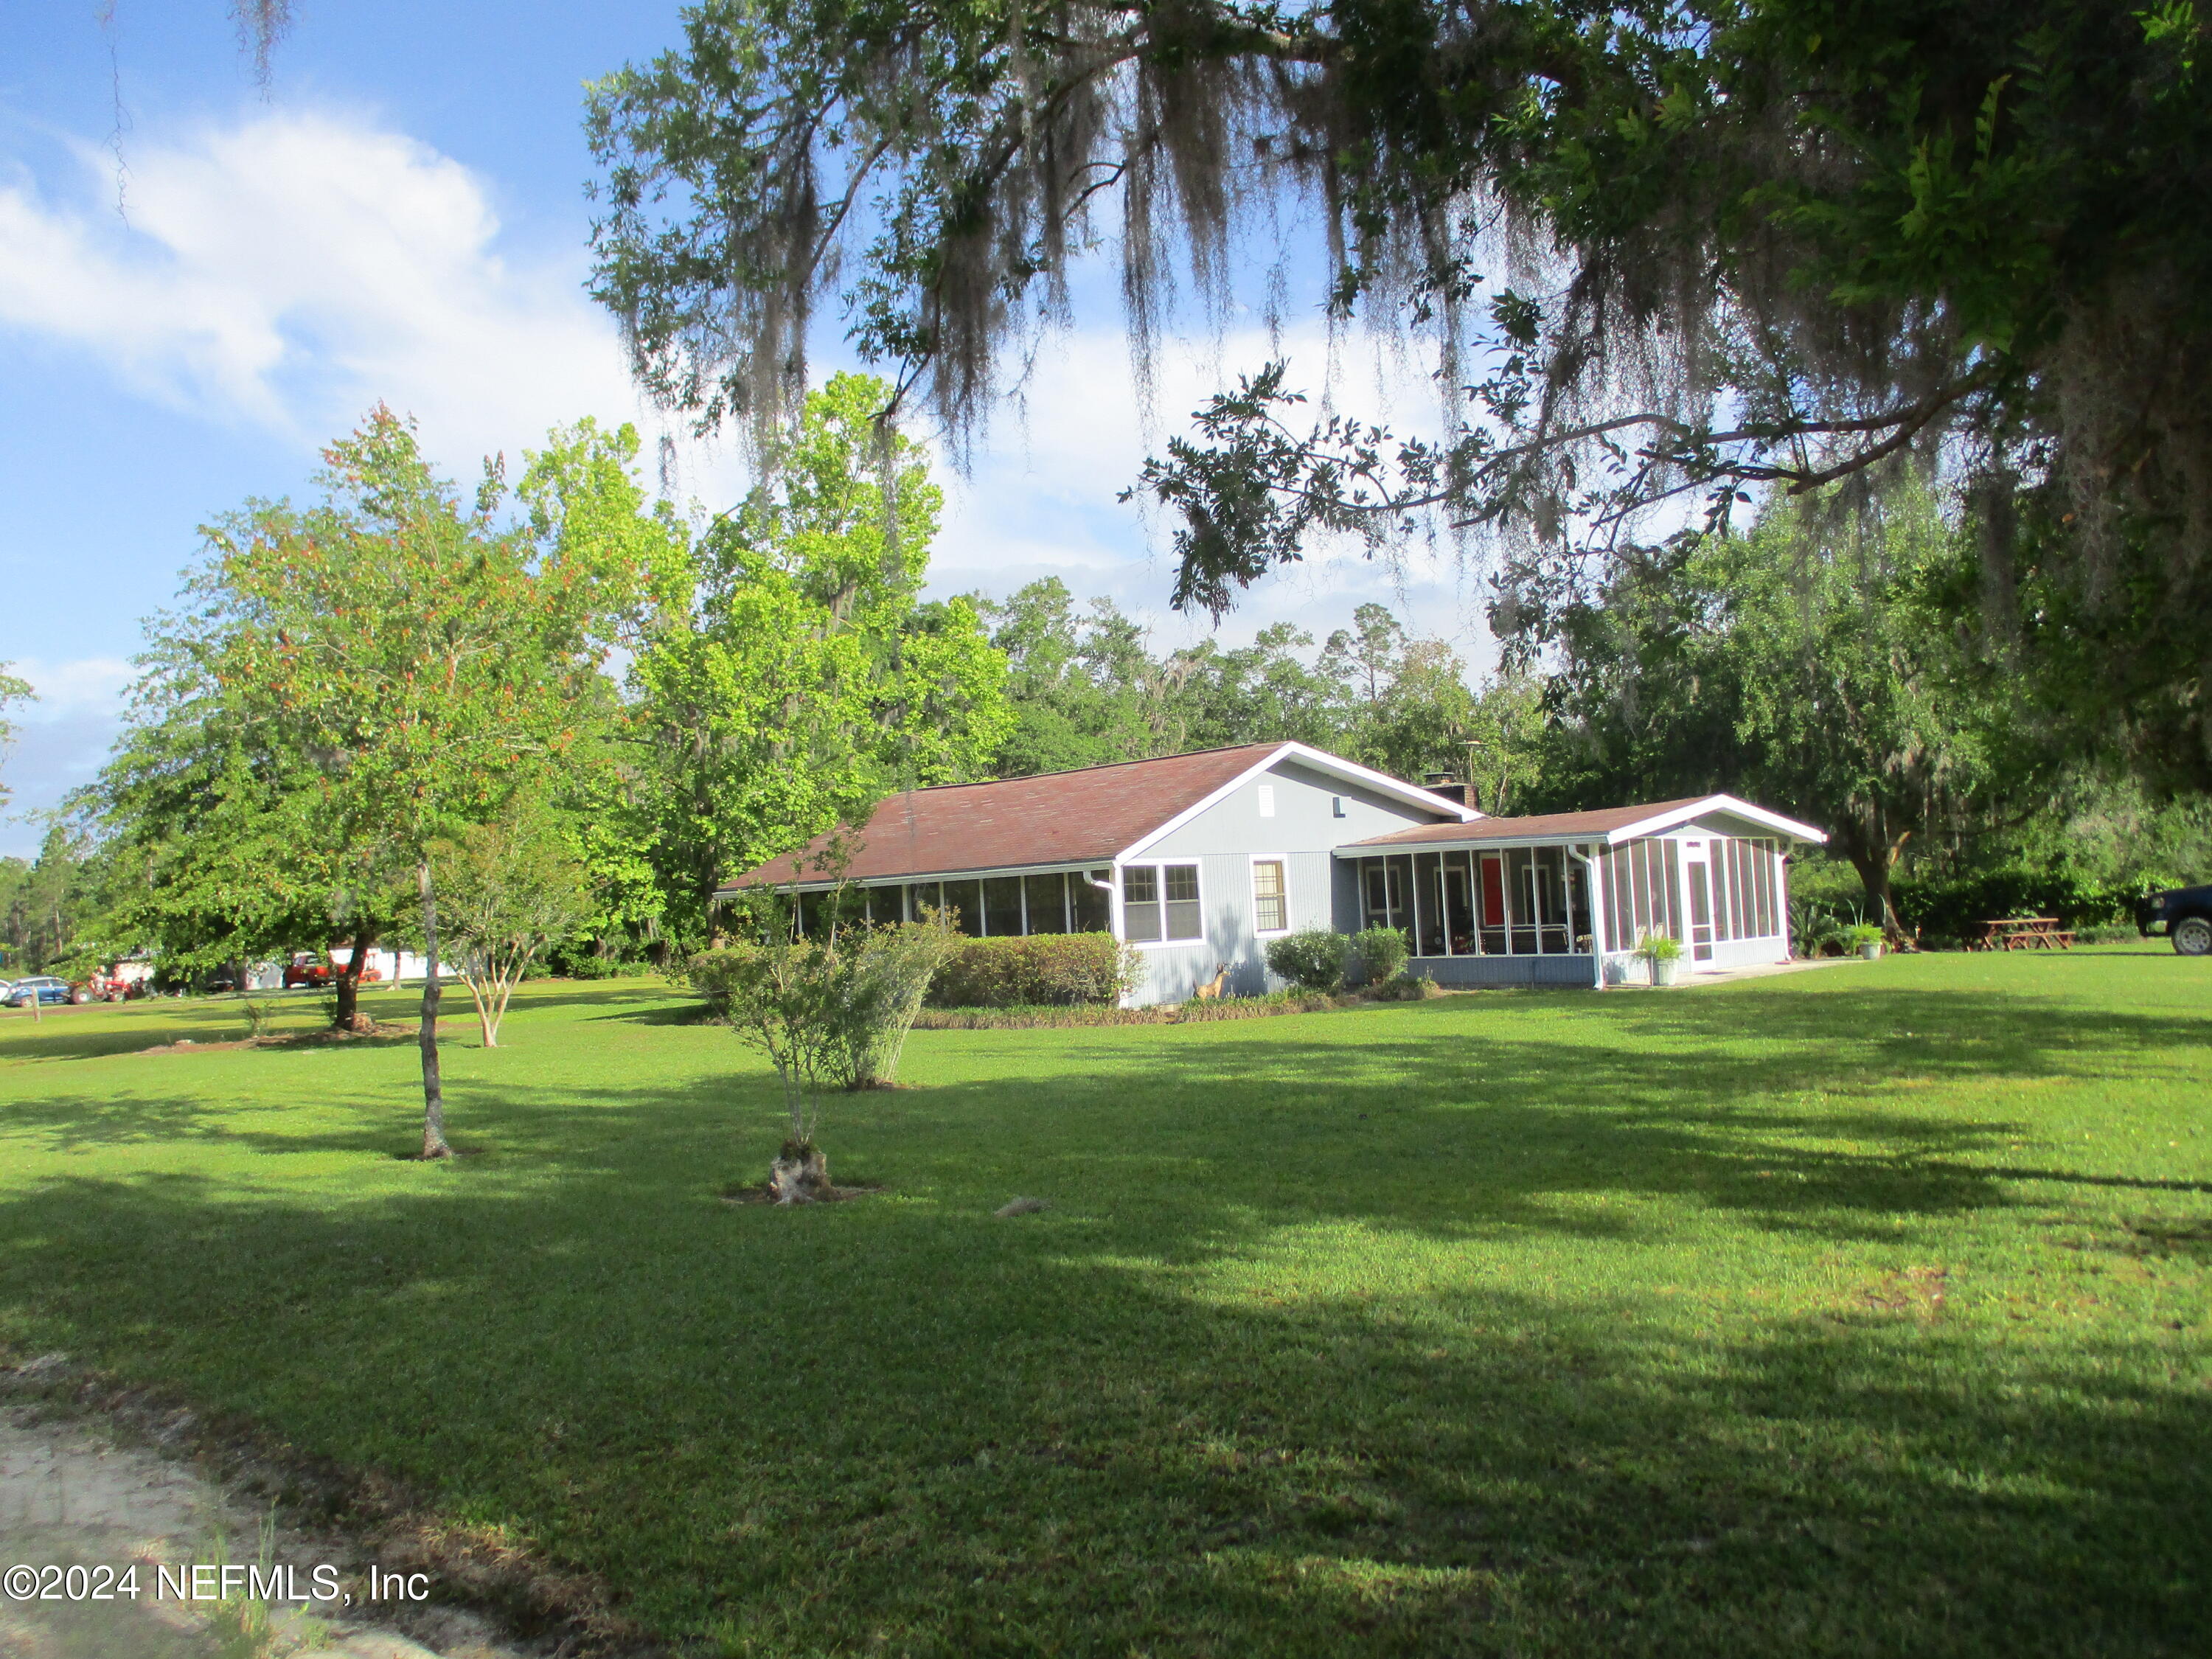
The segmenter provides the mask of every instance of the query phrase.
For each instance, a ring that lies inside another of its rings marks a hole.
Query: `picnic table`
[[[2074,941],[2074,933],[2063,927],[2057,916],[2039,917],[1990,919],[1981,922],[1982,934],[1972,947],[1983,950],[2069,949]]]

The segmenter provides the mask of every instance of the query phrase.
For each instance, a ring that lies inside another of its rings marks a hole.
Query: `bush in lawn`
[[[982,1007],[1118,1004],[1135,988],[1142,970],[1141,953],[1105,933],[957,939],[930,988],[927,1000],[933,1007]]]
[[[1376,926],[1350,936],[1349,951],[1353,964],[1350,974],[1357,983],[1377,988],[1397,977],[1411,954],[1405,933],[1401,929]]]
[[[957,943],[948,928],[933,922],[873,927],[863,923],[837,928],[826,939],[794,938],[787,914],[770,897],[756,902],[758,938],[724,945],[693,957],[687,978],[723,1012],[738,1037],[769,1057],[781,1082],[788,1120],[788,1136],[771,1165],[770,1183],[780,1203],[806,1203],[832,1192],[825,1158],[816,1139],[823,1093],[831,1088],[854,1090],[889,1085],[930,981]]]
[[[1269,943],[1265,952],[1268,970],[1304,992],[1326,993],[1336,991],[1345,981],[1346,956],[1352,941],[1333,929],[1314,928],[1294,933]]]

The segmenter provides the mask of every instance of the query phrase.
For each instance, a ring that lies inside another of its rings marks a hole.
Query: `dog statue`
[[[1224,994],[1226,980],[1229,970],[1228,963],[1218,964],[1214,975],[1211,979],[1198,985],[1195,991],[1196,1000],[1203,1001],[1221,999]]]

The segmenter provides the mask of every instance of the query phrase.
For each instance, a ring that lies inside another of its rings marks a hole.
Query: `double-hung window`
[[[1122,893],[1125,939],[1136,943],[1195,940],[1203,936],[1198,868],[1195,864],[1171,864],[1162,866],[1129,866],[1122,870]]]
[[[1263,933],[1287,932],[1289,925],[1284,861],[1278,860],[1257,860],[1252,864],[1254,897],[1254,922],[1255,932]]]

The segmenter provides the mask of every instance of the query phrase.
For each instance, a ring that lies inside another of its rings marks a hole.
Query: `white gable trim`
[[[1742,818],[1778,835],[1813,844],[1825,844],[1828,837],[1824,831],[1729,795],[1717,793],[1607,832],[1606,839],[1613,846],[1670,830],[1711,812],[1723,811]]]
[[[1116,854],[1116,861],[1139,858],[1146,849],[1228,798],[1247,782],[1286,760],[1295,760],[1344,781],[1354,783],[1409,805],[1467,823],[1484,816],[1477,811],[1454,804],[1431,792],[1298,742],[1286,742],[1241,773],[1169,819]]]

